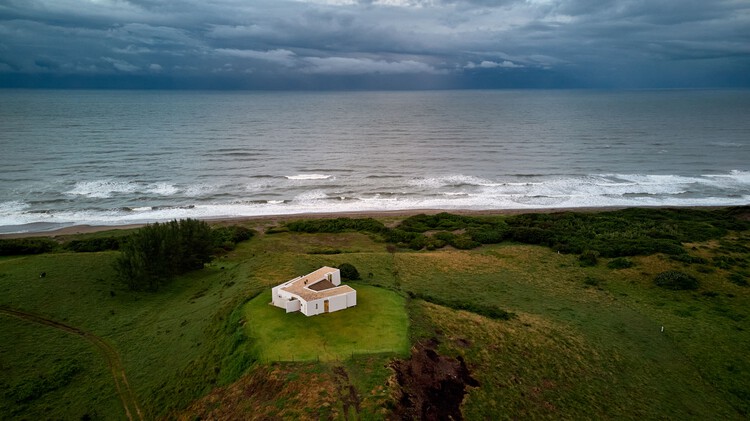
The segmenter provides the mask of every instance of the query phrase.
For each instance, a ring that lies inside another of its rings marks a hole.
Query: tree
[[[175,276],[193,270],[202,268],[204,264],[211,261],[211,252],[213,247],[211,229],[207,223],[192,219],[170,221],[166,223],[150,224],[136,231],[121,247],[121,254],[115,263],[115,268],[120,278],[133,290],[155,290]]]
[[[356,280],[360,279],[360,275],[356,268],[352,264],[346,263],[342,263],[338,268],[340,271],[341,276],[343,280]]]

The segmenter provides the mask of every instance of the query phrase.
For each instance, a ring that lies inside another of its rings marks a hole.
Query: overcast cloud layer
[[[236,88],[255,89],[408,89],[525,87],[542,88],[589,87],[603,88],[750,87],[750,0],[257,0],[3,0],[0,4],[0,87]]]

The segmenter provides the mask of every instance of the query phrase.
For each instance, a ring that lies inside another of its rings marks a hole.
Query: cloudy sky
[[[219,89],[429,89],[452,88],[650,88],[750,87],[750,0],[221,0],[0,0],[0,87],[214,88]]]

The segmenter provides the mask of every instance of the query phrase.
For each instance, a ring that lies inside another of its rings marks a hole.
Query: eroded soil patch
[[[479,387],[479,382],[472,377],[462,357],[454,358],[440,355],[436,352],[433,344],[418,344],[413,348],[411,357],[407,360],[395,360],[391,365],[395,372],[396,388],[396,402],[393,414],[393,419],[454,420],[463,419],[460,407],[466,393],[466,386]]]

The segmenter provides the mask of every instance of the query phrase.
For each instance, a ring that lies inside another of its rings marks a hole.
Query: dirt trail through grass
[[[135,419],[143,421],[144,418],[134,393],[130,387],[121,361],[116,349],[103,340],[104,339],[94,334],[35,314],[3,307],[0,307],[0,314],[4,314],[31,322],[55,328],[82,337],[98,348],[105,356],[113,377],[118,394],[122,402],[127,418],[132,421]]]

